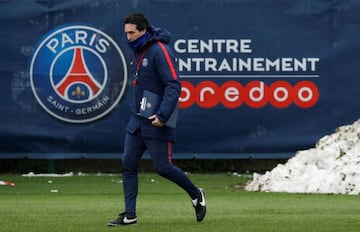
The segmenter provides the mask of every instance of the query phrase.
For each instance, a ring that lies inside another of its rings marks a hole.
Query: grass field
[[[249,231],[287,231],[299,231],[303,232],[316,231],[360,231],[360,200],[358,196],[309,194],[263,193],[243,191],[242,187],[250,177],[241,177],[225,174],[189,174],[190,178],[199,186],[206,190],[208,215],[202,223],[196,222],[193,208],[187,195],[178,187],[155,174],[143,173],[140,177],[140,186],[138,200],[138,214],[139,224],[135,226],[121,227],[107,227],[106,223],[110,220],[114,219],[123,208],[123,201],[121,179],[121,175],[92,175],[65,177],[23,177],[19,175],[0,175],[0,180],[8,180],[16,183],[16,187],[0,186],[0,232],[60,232],[120,231],[173,232],[212,231],[216,232]],[[52,190],[58,190],[55,194]]]

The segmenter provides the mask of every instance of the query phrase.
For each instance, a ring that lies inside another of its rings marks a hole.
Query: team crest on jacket
[[[31,59],[29,71],[32,90],[38,102],[45,111],[56,118],[66,122],[75,123],[85,123],[93,121],[103,117],[113,110],[123,96],[126,87],[127,75],[127,67],[125,58],[122,51],[110,36],[92,26],[75,24],[57,27],[41,38],[34,50]]]

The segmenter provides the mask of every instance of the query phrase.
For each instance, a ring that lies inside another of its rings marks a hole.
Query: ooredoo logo
[[[211,81],[204,81],[195,86],[191,83],[187,81],[182,81],[182,86],[181,95],[179,99],[180,104],[180,108],[187,108],[195,104],[196,104],[202,108],[212,108],[220,103],[227,108],[235,108],[239,107],[244,103],[251,108],[261,108],[269,103],[276,108],[285,108],[293,104],[294,104],[300,108],[311,108],[316,104],[319,98],[319,91],[316,85],[310,81],[301,81],[293,86],[288,82],[280,80],[268,85],[261,81],[251,81],[244,86],[240,83],[235,81],[227,81],[220,86],[216,83]]]
[[[38,102],[46,112],[58,119],[66,122],[75,123],[85,123],[93,121],[103,117],[109,113],[118,103],[122,97],[126,88],[127,74],[127,67],[125,58],[122,51],[110,36],[92,26],[75,24],[57,27],[41,38],[32,55],[29,70],[31,85],[34,94]]]

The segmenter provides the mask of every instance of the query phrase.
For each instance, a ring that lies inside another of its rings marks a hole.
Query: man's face
[[[146,29],[139,31],[136,27],[136,25],[134,24],[128,23],[130,24],[125,24],[124,29],[126,35],[129,42],[135,41],[138,38],[144,34],[145,34],[146,30]]]

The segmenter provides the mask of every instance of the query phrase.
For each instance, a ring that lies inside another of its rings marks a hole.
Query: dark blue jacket
[[[133,133],[140,128],[143,136],[145,137],[156,138],[175,141],[176,134],[175,128],[169,127],[168,126],[158,127],[152,125],[150,120],[137,115],[139,111],[140,103],[143,95],[143,91],[147,90],[163,97],[160,105],[156,112],[156,114],[163,123],[167,122],[167,121],[177,106],[178,99],[181,91],[181,85],[174,61],[174,52],[168,45],[170,38],[170,34],[167,30],[159,28],[152,27],[148,30],[151,34],[151,35],[143,46],[136,50],[135,50],[130,63],[130,74],[133,79],[136,76],[136,84],[134,83],[131,89],[132,99],[130,105],[132,115],[127,126],[127,132]],[[136,74],[137,66],[139,70],[137,76]]]

